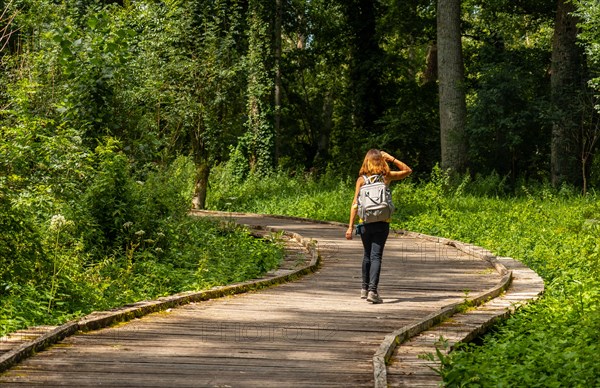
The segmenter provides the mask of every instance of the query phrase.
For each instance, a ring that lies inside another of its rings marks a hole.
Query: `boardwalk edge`
[[[405,326],[393,332],[385,337],[373,357],[374,379],[374,386],[378,388],[387,387],[387,365],[396,347],[411,338],[441,323],[452,316],[468,307],[473,307],[478,306],[498,296],[508,288],[512,279],[512,271],[506,271],[506,273],[497,285],[481,293],[476,298],[467,299],[462,303],[456,303],[444,307],[439,311],[433,313],[413,324]]]
[[[152,313],[187,304],[246,292],[288,282],[305,275],[316,271],[320,267],[321,258],[316,245],[313,240],[307,239],[296,233],[291,233],[275,228],[258,227],[253,229],[266,230],[272,233],[283,233],[306,248],[311,258],[310,263],[289,273],[268,278],[258,279],[196,292],[184,292],[150,301],[142,301],[111,310],[100,312],[93,312],[77,320],[70,321],[38,337],[0,355],[0,373],[5,371],[27,358],[78,332],[96,330],[110,326],[117,323],[124,322]]]
[[[387,366],[396,347],[411,338],[440,324],[466,307],[479,307],[488,301],[497,297],[508,290],[514,280],[513,269],[507,268],[506,264],[517,269],[518,265],[514,265],[517,261],[512,258],[506,257],[499,258],[484,248],[444,238],[407,231],[398,231],[398,233],[410,237],[423,239],[454,247],[465,253],[489,262],[502,277],[496,286],[482,292],[474,298],[467,299],[462,303],[447,306],[416,323],[401,328],[386,336],[373,356],[374,384],[375,388],[383,388],[388,386],[387,375]],[[498,314],[479,326],[470,329],[468,333],[463,337],[461,341],[470,341],[484,332],[499,319],[504,319],[514,312],[518,306],[513,304],[510,309]],[[536,273],[526,267],[530,274],[529,278],[536,278],[529,290],[530,300],[534,299],[543,292],[543,282]],[[523,277],[522,270],[515,269],[519,274],[519,282]]]

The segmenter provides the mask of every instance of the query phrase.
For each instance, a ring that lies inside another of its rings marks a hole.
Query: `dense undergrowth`
[[[482,346],[466,345],[443,360],[443,377],[447,386],[468,386],[587,387],[600,385],[600,330],[600,209],[596,194],[583,196],[568,189],[554,190],[544,185],[522,185],[508,196],[503,180],[496,176],[473,179],[466,178],[457,184],[451,184],[447,176],[435,169],[429,183],[399,182],[393,188],[393,196],[398,209],[393,221],[395,227],[456,239],[484,247],[499,255],[513,257],[525,263],[544,278],[546,291],[540,300],[524,308],[485,337]],[[214,175],[210,206],[220,209],[281,214],[347,222],[353,187],[353,182],[326,177],[318,180],[308,177],[287,178],[283,173],[268,179],[251,179],[242,184],[226,185],[222,182],[234,180],[226,168]]]
[[[283,255],[282,246],[254,238],[244,229],[231,223],[217,222],[189,216],[193,185],[194,165],[188,158],[181,157],[163,166],[149,165],[134,172],[127,158],[116,141],[109,139],[92,153],[75,143],[71,137],[50,137],[38,142],[38,150],[12,147],[10,141],[0,146],[0,165],[8,174],[0,176],[0,336],[20,328],[43,324],[57,324],[95,310],[100,310],[188,290],[197,290],[253,278],[278,265]],[[17,135],[4,132],[4,139],[17,143]],[[35,152],[37,159],[26,156],[25,152]],[[39,160],[33,169],[27,160]],[[50,144],[58,140],[64,141],[60,145]]]

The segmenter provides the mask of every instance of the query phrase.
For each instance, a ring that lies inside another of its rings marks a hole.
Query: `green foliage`
[[[24,210],[20,209],[13,204],[9,193],[3,181],[0,181],[0,296],[4,295],[11,290],[20,279],[26,279],[31,277],[37,270],[34,266],[28,265],[28,261],[33,260],[37,261],[40,260],[40,248],[37,232],[31,220],[31,215]]]
[[[586,55],[590,63],[594,68],[595,79],[592,81],[596,89],[598,88],[598,80],[597,75],[598,65],[600,65],[600,52],[598,44],[600,41],[600,4],[591,0],[577,0],[573,2],[577,5],[577,16],[580,18],[581,22],[578,27],[582,29],[578,36],[579,40],[583,43],[586,51]]]
[[[259,242],[239,226],[233,223],[221,225],[207,222],[201,223],[196,222],[190,226],[192,235],[198,235],[204,238],[203,245],[183,254],[194,260],[197,264],[193,281],[193,288],[200,289],[252,279],[277,266],[282,258],[282,248]]]
[[[135,35],[134,31],[111,22],[110,14],[115,12],[108,7],[100,10],[91,8],[88,16],[83,20],[83,27],[68,25],[62,29],[58,28],[47,32],[58,46],[49,55],[57,55],[56,62],[59,73],[55,75],[64,82],[56,83],[60,86],[54,91],[60,98],[55,104],[54,108],[64,120],[73,122],[74,126],[89,125],[92,132],[85,135],[94,139],[100,137],[106,130],[110,134],[119,128],[118,116],[114,114],[119,107],[115,91],[118,84],[124,82],[124,67],[129,59],[129,39]]]
[[[13,25],[20,35],[11,51],[1,56],[0,110],[0,335],[17,328],[44,323],[56,323],[87,312],[181,291],[252,278],[278,264],[282,254],[281,247],[259,241],[240,228],[187,217],[194,186],[197,156],[217,159],[242,132],[245,101],[239,92],[246,89],[241,75],[243,50],[242,7],[234,1],[214,1],[209,9],[200,1],[158,3],[126,1],[123,6],[98,2],[57,2],[42,0],[23,0],[13,4],[20,8]],[[192,151],[194,158],[182,156]]]
[[[509,175],[514,179],[520,176],[537,176],[539,170],[548,170],[547,163],[550,144],[548,134],[550,122],[549,83],[546,65],[550,60],[553,14],[540,7],[501,1],[485,3],[478,2],[465,13],[465,34],[464,49],[467,84],[469,88],[467,98],[469,116],[468,127],[472,172],[487,174],[494,170],[502,175]]]
[[[21,36],[21,54],[7,57],[14,83],[9,86],[9,93],[16,101],[12,108],[17,115],[35,115],[55,120],[81,131],[82,138],[94,147],[94,140],[113,133],[120,127],[120,115],[114,114],[121,108],[116,91],[119,84],[126,84],[125,64],[129,59],[129,40],[136,33],[111,18],[116,10],[113,6],[102,7],[91,5],[82,12],[77,12],[66,4],[54,4],[43,1],[24,1],[15,22]]]
[[[243,182],[236,181],[231,175],[231,169],[226,165],[215,168],[211,176],[209,196],[207,200],[208,208],[223,210],[255,212],[260,213],[290,215],[302,217],[310,217],[315,219],[344,221],[347,217],[339,208],[324,205],[335,203],[351,203],[353,186],[344,180],[327,175],[318,177],[308,174],[290,178],[288,174],[282,171],[271,174],[265,177],[252,174]]]
[[[86,211],[91,217],[90,221],[96,234],[88,237],[89,243],[104,246],[108,243],[120,243],[117,238],[124,224],[134,218],[131,213],[134,202],[130,178],[129,167],[126,156],[118,151],[118,145],[113,139],[109,139],[106,145],[97,147],[96,152],[98,163],[95,174],[91,180],[83,198],[83,202],[87,207]]]
[[[447,356],[442,356],[443,366],[441,373],[447,386],[598,386],[600,373],[596,355],[599,350],[600,294],[600,249],[597,243],[600,237],[600,208],[596,195],[581,196],[567,187],[557,191],[545,185],[522,186],[516,195],[504,196],[505,182],[498,174],[474,179],[467,176],[455,184],[443,170],[435,168],[428,183],[399,182],[393,186],[393,196],[398,209],[394,216],[393,226],[424,233],[442,236],[482,246],[502,256],[510,256],[522,261],[545,279],[546,291],[540,300],[522,309],[484,338],[482,346],[466,345]],[[211,204],[221,209],[276,213],[346,222],[354,183],[301,177],[289,178],[280,173],[270,179],[249,180],[240,185],[220,184]]]
[[[210,220],[185,217],[175,222],[161,224],[165,233],[157,232],[156,237],[165,241],[154,241],[143,233],[134,233],[129,246],[123,252],[117,252],[91,264],[86,259],[86,255],[73,232],[73,221],[66,220],[61,216],[55,216],[50,224],[43,245],[51,261],[46,273],[33,262],[21,263],[35,268],[34,276],[18,279],[14,277],[2,282],[0,305],[0,335],[27,326],[43,324],[57,324],[67,319],[97,310],[106,309],[141,300],[145,300],[189,290],[198,290],[254,278],[277,266],[282,259],[283,249],[280,245],[265,242],[251,236],[249,232],[238,226],[223,224]],[[7,275],[8,269],[3,267],[2,275]]]
[[[334,146],[332,132],[335,125],[336,111],[340,107],[347,69],[343,69],[341,65],[347,58],[346,27],[340,3],[324,0],[309,1],[293,1],[290,8],[284,5],[283,20],[282,56],[280,66],[283,79],[283,100],[281,108],[281,127],[276,139],[279,153],[278,164],[287,166],[291,164],[300,171],[317,168],[324,171],[330,161]],[[338,154],[338,161],[343,156]]]
[[[433,64],[427,61],[435,61],[435,57],[430,57],[430,52],[436,39],[436,25],[435,3],[421,0],[409,1],[382,1],[381,5],[378,29],[382,46],[385,51],[382,86],[382,96],[385,109],[377,124],[381,125],[381,133],[374,133],[367,148],[380,148],[388,151],[405,161],[420,175],[418,171],[430,171],[440,158],[439,136],[438,91],[435,71],[425,76]],[[353,141],[365,141],[359,138]],[[366,153],[367,149],[363,149],[362,154]]]
[[[591,200],[575,197],[567,186],[557,193],[530,178],[543,182],[549,163],[548,123],[558,112],[548,112],[549,69],[554,4],[538,0],[485,2],[477,0],[462,2],[472,175],[455,181],[434,165],[439,158],[438,102],[430,53],[434,36],[435,10],[430,1],[414,0],[404,2],[292,1],[284,4],[282,47],[283,96],[279,134],[272,131],[272,3],[260,0],[123,1],[80,1],[20,0],[11,2],[0,27],[0,255],[0,311],[5,329],[63,318],[82,312],[183,289],[237,280],[236,273],[251,276],[275,262],[239,230],[190,221],[186,216],[194,186],[211,168],[209,207],[286,214],[346,222],[353,184],[343,177],[354,174],[367,148],[383,148],[407,161],[417,171],[434,171],[429,180],[419,185],[410,181],[394,185],[393,194],[398,207],[394,225],[470,241],[526,261],[549,281],[549,294],[531,309],[529,319],[536,325],[547,310],[557,309],[558,330],[571,329],[568,317],[588,317],[595,325],[595,220],[599,218]],[[579,0],[580,40],[588,56],[590,85],[597,90],[599,7],[595,2]],[[577,101],[583,140],[591,186],[598,186],[597,115],[593,112],[596,96]],[[498,342],[521,327],[537,332],[517,319],[509,332],[498,335]],[[234,236],[241,240],[239,254],[225,243]],[[5,34],[6,16],[15,14],[9,38]],[[446,369],[460,370],[461,361],[451,358]],[[591,334],[586,328],[574,343],[584,343]],[[202,240],[220,248],[210,254]],[[560,307],[563,302],[572,306],[573,313]],[[248,263],[238,258],[250,251]]]
[[[88,312],[182,291],[223,284],[255,277],[277,265],[282,256],[282,247],[257,240],[240,228],[192,218],[186,215],[190,206],[195,168],[189,157],[179,157],[167,166],[149,165],[135,174],[118,141],[110,137],[93,152],[86,152],[80,141],[69,131],[53,128],[50,122],[41,127],[37,122],[15,128],[3,127],[0,184],[0,296],[0,334],[31,325],[57,323]],[[55,136],[44,136],[52,129]]]
[[[486,337],[483,347],[467,346],[464,352],[454,352],[442,375],[449,386],[457,386],[462,381],[470,381],[469,386],[517,385],[522,386],[594,386],[598,384],[598,369],[592,355],[597,351],[597,314],[600,298],[598,291],[600,284],[600,254],[597,244],[600,231],[597,226],[598,210],[597,199],[593,197],[578,197],[571,194],[556,194],[546,188],[532,194],[526,191],[523,197],[505,199],[473,197],[449,198],[445,203],[445,211],[441,214],[426,213],[425,217],[414,218],[407,225],[409,229],[431,232],[484,246],[501,255],[511,256],[521,260],[538,272],[546,281],[546,292],[541,301],[523,310],[498,329],[494,335]]]

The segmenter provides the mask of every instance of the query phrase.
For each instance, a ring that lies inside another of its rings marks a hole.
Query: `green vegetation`
[[[144,177],[134,176],[116,142],[109,140],[106,145],[79,159],[79,170],[73,171],[73,177],[60,185],[47,184],[54,178],[50,171],[70,168],[56,148],[45,169],[46,174],[39,177],[18,175],[19,157],[12,161],[13,172],[3,184],[0,196],[0,335],[24,327],[42,324],[56,324],[87,313],[188,290],[197,290],[253,278],[277,266],[283,255],[282,247],[255,238],[239,226],[187,216],[191,199],[194,167],[188,158],[178,158],[171,165],[147,170]],[[40,150],[49,145],[41,138]]]
[[[539,301],[521,310],[484,339],[483,346],[467,345],[444,360],[443,376],[448,386],[596,386],[600,384],[600,367],[597,362],[597,355],[600,350],[600,259],[600,205],[595,194],[582,196],[566,188],[557,191],[545,185],[523,184],[515,194],[507,195],[505,182],[496,175],[472,180],[467,177],[461,182],[451,184],[449,178],[435,168],[429,183],[416,184],[408,180],[394,185],[393,194],[398,210],[394,218],[395,227],[469,242],[489,249],[498,255],[509,256],[524,262],[544,278],[547,290]],[[266,180],[252,180],[225,188],[219,184],[223,176],[216,177],[209,203],[213,206],[230,210],[273,213],[347,222],[353,187],[352,182],[325,178],[316,179],[310,176],[290,178],[281,173]]]
[[[257,240],[238,227],[189,218],[188,213],[200,179],[207,179],[208,163],[213,163],[243,131],[243,89],[244,16],[235,3],[223,0],[212,2],[58,2],[43,0],[0,1],[0,335],[26,326],[57,323],[88,312],[186,290],[193,290],[249,279],[277,265],[282,256],[282,247]]]

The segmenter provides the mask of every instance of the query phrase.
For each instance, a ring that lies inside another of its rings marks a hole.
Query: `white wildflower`
[[[67,222],[64,216],[60,214],[59,214],[52,216],[52,217],[50,221],[50,229],[53,230],[58,230],[60,229],[67,224]]]

